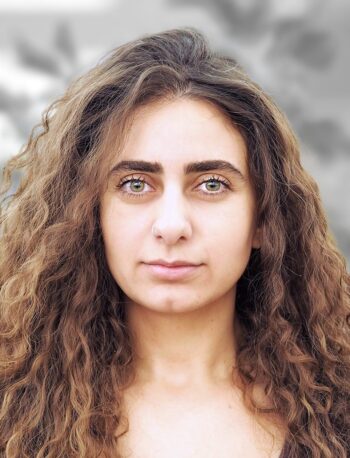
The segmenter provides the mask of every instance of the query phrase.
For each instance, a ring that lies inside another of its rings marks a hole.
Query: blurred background
[[[193,26],[205,33],[215,49],[236,58],[254,80],[258,82],[286,113],[302,145],[302,163],[318,183],[330,226],[339,247],[349,263],[350,257],[350,93],[349,84],[350,2],[346,0],[224,0],[61,0],[0,0],[0,167],[13,155],[17,153],[26,141],[34,125],[40,122],[42,111],[64,92],[69,82],[92,67],[114,47],[148,33],[152,33],[180,26]]]

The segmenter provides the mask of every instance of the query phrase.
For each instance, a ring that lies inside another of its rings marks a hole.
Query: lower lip
[[[199,269],[202,265],[180,266],[168,267],[163,265],[153,264],[144,264],[149,271],[155,276],[162,279],[180,279],[185,278],[190,276]]]

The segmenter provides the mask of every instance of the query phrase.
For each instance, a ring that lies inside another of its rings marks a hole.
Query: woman
[[[193,28],[182,28],[143,37],[119,47],[91,71],[76,81],[44,115],[41,132],[33,132],[24,150],[6,164],[3,177],[3,197],[9,191],[13,171],[24,171],[17,192],[3,200],[1,220],[1,286],[0,451],[4,457],[233,457],[349,457],[350,397],[349,278],[343,256],[338,252],[328,228],[317,185],[301,166],[298,144],[285,118],[267,95],[247,77],[234,60],[211,51],[203,35]]]

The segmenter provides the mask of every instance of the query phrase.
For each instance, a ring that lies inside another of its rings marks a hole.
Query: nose
[[[180,238],[188,239],[192,236],[192,227],[189,218],[189,210],[181,191],[174,186],[169,186],[158,203],[157,212],[152,228],[152,233],[155,237],[163,240],[165,244],[170,245],[175,244]]]

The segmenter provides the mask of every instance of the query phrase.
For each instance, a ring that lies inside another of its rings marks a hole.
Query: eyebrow
[[[246,182],[246,178],[240,170],[230,162],[222,160],[204,160],[206,161],[192,162],[185,164],[183,169],[185,175],[202,172],[215,171],[221,171],[228,172],[235,176],[241,180]],[[111,169],[110,174],[122,171],[132,171],[145,172],[157,174],[163,174],[164,172],[163,166],[158,162],[151,162],[140,160],[125,160],[118,163]]]

